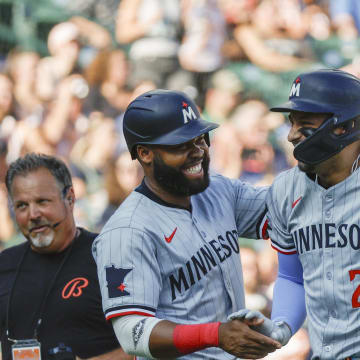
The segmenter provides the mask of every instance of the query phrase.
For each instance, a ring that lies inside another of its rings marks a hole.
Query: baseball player
[[[231,313],[244,307],[244,293],[238,241],[239,236],[259,238],[262,230],[261,221],[265,206],[266,188],[253,188],[237,180],[231,180],[218,175],[209,177],[209,132],[218,125],[202,120],[195,104],[182,92],[163,90],[153,90],[138,97],[127,107],[123,122],[124,135],[132,158],[138,160],[144,169],[145,177],[141,185],[126,199],[104,227],[93,247],[93,253],[97,263],[103,301],[103,308],[107,319],[111,320],[119,341],[126,352],[141,358],[172,358],[181,356],[185,359],[208,359],[261,358],[281,346],[278,342],[250,329],[247,323],[237,320],[227,322],[226,318]],[[260,324],[263,320],[256,320],[251,325]]]
[[[360,154],[360,79],[339,70],[319,70],[298,75],[292,85],[288,102],[270,110],[278,112],[288,112],[291,125],[288,140],[295,146],[294,155],[299,165],[277,176],[266,199],[269,212],[269,232],[273,246],[279,253],[279,272],[274,291],[272,321],[266,320],[260,327],[262,332],[280,340],[284,345],[302,324],[307,312],[310,338],[314,359],[360,359],[359,325],[360,309],[360,200],[359,196],[360,186],[359,158]],[[249,311],[244,318],[263,318]],[[279,331],[278,323],[290,326]]]

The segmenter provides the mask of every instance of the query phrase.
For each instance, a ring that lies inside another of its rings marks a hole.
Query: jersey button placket
[[[332,201],[333,197],[331,193],[329,192],[323,195],[323,202],[324,210],[325,220],[329,220],[331,218],[332,214]]]
[[[202,239],[206,239],[206,232],[199,227],[197,219],[194,217],[193,216],[192,220],[201,236],[204,238]]]
[[[201,235],[204,240],[205,238],[206,240],[207,236],[206,232],[199,227],[198,222],[196,218],[192,218],[193,222],[195,225],[198,231]]]

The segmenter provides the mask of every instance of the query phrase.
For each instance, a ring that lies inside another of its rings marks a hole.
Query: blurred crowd
[[[0,56],[0,245],[6,247],[22,241],[14,225],[4,186],[4,176],[9,162],[26,153],[33,151],[60,156],[71,167],[77,200],[75,210],[77,224],[97,232],[131,190],[142,181],[142,172],[137,162],[131,161],[122,133],[122,117],[127,105],[137,95],[157,87],[184,91],[196,101],[205,118],[221,124],[211,137],[212,170],[233,178],[239,178],[257,185],[269,185],[279,172],[295,165],[292,150],[286,139],[288,125],[282,114],[269,113],[269,107],[287,98],[291,80],[298,72],[327,67],[342,68],[356,75],[360,74],[359,40],[360,20],[360,2],[356,0],[63,0],[50,0],[67,11],[68,19],[51,27],[46,35],[46,53],[17,44]],[[256,246],[243,247],[242,254],[248,307],[255,307],[268,314],[271,308],[271,288],[277,269],[276,253],[265,244],[256,242]],[[292,340],[296,355],[277,355],[276,359],[306,359],[309,349],[305,330]]]

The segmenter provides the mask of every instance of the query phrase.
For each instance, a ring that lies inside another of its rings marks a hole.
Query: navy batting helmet
[[[294,156],[298,160],[311,165],[319,163],[331,157],[339,152],[345,147],[360,138],[360,131],[359,122],[356,118],[360,113],[360,80],[354,76],[344,71],[332,69],[323,69],[301,74],[297,76],[293,83],[291,88],[288,102],[282,105],[271,108],[270,111],[281,112],[299,111],[313,113],[329,113],[329,117],[318,129],[304,128],[300,130],[307,138],[297,145],[294,150]],[[333,129],[340,126],[346,130],[343,134],[339,135],[334,134]]]
[[[176,145],[184,143],[202,134],[206,134],[206,140],[209,146],[209,141],[208,132],[219,126],[217,124],[206,121],[202,119],[195,103],[186,96],[183,92],[166,90],[154,90],[142,94],[129,104],[124,115],[123,124],[123,130],[125,139],[129,150],[133,159],[136,159],[136,145],[144,144],[165,145]]]

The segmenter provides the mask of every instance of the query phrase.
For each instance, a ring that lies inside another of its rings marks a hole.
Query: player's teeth
[[[187,172],[190,173],[194,174],[200,172],[201,170],[201,164],[198,164],[198,165],[191,167],[187,169]]]

